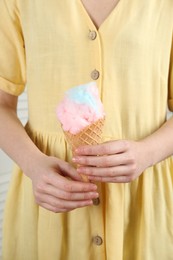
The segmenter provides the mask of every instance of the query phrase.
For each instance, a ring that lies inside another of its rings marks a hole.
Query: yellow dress
[[[106,112],[106,122],[104,132],[104,140],[125,139],[139,140],[149,135],[159,128],[166,120],[167,105],[173,111],[173,57],[171,53],[172,45],[173,21],[173,0],[121,0],[97,31],[80,0],[0,0],[0,88],[5,91],[14,95],[19,95],[27,84],[29,108],[29,119],[26,129],[31,138],[44,153],[70,161],[71,156],[59,123],[56,118],[55,110],[65,91],[74,86],[96,80]],[[128,184],[107,184],[97,183],[100,195],[100,204],[78,209],[66,214],[56,214],[37,206],[33,196],[31,180],[24,175],[16,165],[12,178],[5,210],[3,236],[3,260],[144,260],[164,260],[173,259],[173,158],[171,157],[148,169],[138,179]]]

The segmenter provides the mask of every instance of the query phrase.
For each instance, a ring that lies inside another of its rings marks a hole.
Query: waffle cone
[[[79,146],[88,145],[95,145],[101,143],[102,139],[102,133],[105,119],[103,118],[104,119],[99,119],[99,120],[84,128],[83,130],[76,134],[71,134],[70,132],[66,131],[64,131],[64,132],[66,139],[72,150],[73,156],[75,155],[75,149],[79,147]],[[86,175],[81,174],[83,180],[87,182],[88,182],[88,179]]]

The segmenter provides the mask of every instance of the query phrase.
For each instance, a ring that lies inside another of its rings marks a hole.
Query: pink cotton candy
[[[81,97],[84,97],[84,102],[83,100],[78,98],[77,92],[73,92],[75,93],[75,97],[77,96],[78,100],[76,101],[74,97],[67,92],[64,98],[57,108],[57,116],[62,125],[62,127],[64,131],[68,131],[73,134],[76,134],[82,130],[87,126],[100,119],[104,117],[105,115],[102,103],[101,103],[98,92],[98,89],[95,83],[91,83],[79,86],[76,89],[76,91],[83,91],[82,87],[84,88],[84,94],[78,96]],[[91,105],[87,102],[86,103],[86,98],[87,94],[92,100],[92,105]],[[75,90],[75,88],[72,89]]]

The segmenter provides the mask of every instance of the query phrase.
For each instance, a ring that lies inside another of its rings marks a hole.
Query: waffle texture
[[[86,127],[81,131],[77,134],[71,134],[70,132],[66,131],[64,132],[66,139],[72,150],[73,155],[75,155],[75,149],[83,145],[94,145],[98,144],[102,142],[102,135],[105,118],[101,119],[99,119],[99,120]],[[84,181],[88,181],[88,179],[86,175],[81,174],[82,178]]]

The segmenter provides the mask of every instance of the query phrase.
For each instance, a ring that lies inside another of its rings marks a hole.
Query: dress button
[[[99,71],[95,70],[91,72],[91,77],[93,80],[97,80],[98,79],[100,75]]]
[[[90,31],[88,36],[90,40],[95,40],[97,36],[97,35],[96,31]]]
[[[99,246],[102,245],[103,241],[103,240],[100,236],[96,236],[93,238],[93,242],[94,244]]]
[[[98,198],[94,199],[93,200],[93,205],[97,206],[98,205],[100,204],[100,199]]]

